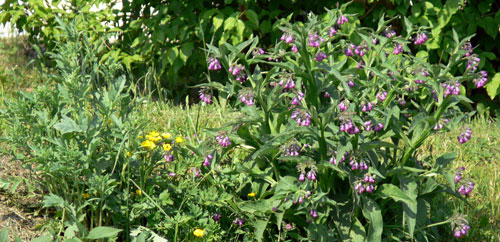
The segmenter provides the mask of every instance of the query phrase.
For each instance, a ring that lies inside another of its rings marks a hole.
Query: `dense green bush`
[[[263,48],[274,45],[281,34],[277,28],[277,21],[293,14],[291,20],[304,20],[309,11],[320,15],[324,13],[324,7],[334,8],[335,3],[330,1],[275,1],[253,0],[216,1],[178,0],[165,2],[159,1],[123,1],[123,10],[111,10],[116,2],[104,0],[84,1],[73,1],[64,9],[48,8],[40,1],[7,1],[2,5],[1,22],[11,21],[17,28],[27,31],[34,43],[42,43],[51,49],[53,46],[50,41],[58,38],[55,16],[71,18],[77,15],[84,15],[86,20],[85,25],[79,25],[79,29],[89,29],[100,33],[113,32],[118,34],[118,43],[113,49],[122,62],[137,76],[144,76],[142,88],[146,92],[156,92],[160,86],[171,97],[179,99],[188,92],[187,86],[200,83],[204,78],[202,74],[206,67],[205,57],[202,51],[204,43],[221,43],[226,41],[234,45],[252,37],[259,37]],[[457,1],[453,0],[413,1],[392,0],[394,1],[354,1],[347,7],[346,13],[355,14],[354,21],[359,21],[365,26],[375,28],[379,19],[384,15],[389,18],[400,16],[391,20],[392,27],[399,35],[410,32],[412,26],[417,26],[427,33],[429,41],[416,49],[419,57],[428,56],[430,64],[449,60],[449,48],[453,43],[452,29],[455,29],[460,39],[475,34],[471,41],[475,48],[474,52],[481,59],[479,68],[486,70],[490,80],[485,91],[473,91],[473,83],[465,84],[467,95],[479,103],[478,108],[481,113],[499,107],[489,100],[495,99],[500,92],[500,75],[496,75],[499,67],[498,58],[500,50],[497,44],[500,24],[499,5],[492,0],[480,1]],[[100,3],[104,4],[108,7],[100,11],[89,11],[90,7]],[[456,68],[451,73],[459,74],[464,72],[464,68]],[[157,95],[166,94],[160,91]],[[109,27],[101,23],[108,23]]]
[[[351,15],[333,9],[319,19],[313,15],[304,23],[289,24],[287,20],[282,22],[282,41],[266,52],[258,47],[258,39],[251,39],[235,46],[225,43],[217,47],[208,45],[208,55],[212,72],[222,71],[228,80],[224,86],[216,81],[203,85],[201,100],[210,103],[211,89],[219,90],[219,101],[228,101],[240,106],[244,116],[216,134],[222,147],[242,147],[250,153],[237,171],[250,177],[247,187],[258,197],[257,201],[237,203],[240,213],[250,225],[242,230],[255,228],[255,238],[331,241],[434,240],[448,240],[451,236],[462,237],[469,226],[462,216],[444,206],[435,207],[435,199],[447,193],[465,199],[460,194],[468,195],[461,186],[473,188],[469,180],[453,178],[454,174],[445,168],[454,158],[454,154],[417,159],[418,149],[429,136],[452,129],[464,116],[456,106],[460,103],[468,104],[470,100],[460,94],[460,85],[480,76],[477,69],[471,68],[462,76],[454,76],[450,71],[467,63],[466,50],[461,49],[467,41],[460,41],[457,34],[453,33],[453,44],[447,49],[451,55],[448,61],[433,65],[412,50],[427,41],[421,29],[409,27],[410,31],[401,36],[391,33],[386,26],[390,21],[379,20],[376,30],[360,26]],[[462,144],[470,138],[470,131],[465,131],[458,139]],[[451,227],[438,226],[451,222]]]

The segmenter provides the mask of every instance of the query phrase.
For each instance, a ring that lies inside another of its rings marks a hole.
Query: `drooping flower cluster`
[[[209,89],[207,88],[201,88],[199,91],[199,97],[201,101],[208,104],[212,103],[212,95]]]
[[[381,101],[384,101],[387,97],[387,91],[383,91],[385,92],[380,92],[376,94],[376,98]]]
[[[355,46],[354,49],[354,53],[359,56],[361,57],[365,55],[368,51],[369,49],[367,44],[365,41],[365,43],[358,45],[360,46]]]
[[[292,112],[291,117],[292,119],[297,121],[297,125],[300,126],[309,126],[311,122],[310,118],[311,118],[310,114],[307,111],[299,109],[296,109],[296,110]]]
[[[362,112],[368,112],[372,110],[373,108],[373,106],[371,102],[367,102],[363,104],[362,105]]]
[[[454,83],[444,83],[443,82],[442,87],[446,89],[444,93],[444,97],[446,97],[449,95],[459,95],[460,93],[460,88],[461,84],[457,81]]]
[[[299,105],[301,101],[302,101],[304,97],[304,93],[303,93],[299,91],[298,91],[293,99],[292,98],[291,104],[294,105]]]
[[[281,86],[283,86],[284,91],[287,91],[292,89],[296,87],[295,81],[293,80],[293,76],[289,74],[286,74],[281,78],[279,83],[277,83]]]
[[[460,226],[458,226],[456,227],[454,232],[454,236],[457,238],[461,238],[461,237],[465,236],[470,229],[471,228],[468,224],[464,224]]]
[[[384,36],[385,34],[386,38],[390,38],[396,35],[396,33],[393,29],[389,27],[390,28],[387,28],[384,32]]]
[[[218,222],[218,219],[219,221],[222,216],[220,215],[221,214],[215,213],[212,218],[213,218],[214,222]]]
[[[195,177],[199,177],[201,174],[201,170],[197,167],[192,167],[190,170],[190,171]]]
[[[357,47],[353,44],[349,44],[351,45],[348,45],[346,49],[344,49],[344,53],[347,57],[352,56],[354,56],[353,50],[355,50],[353,49]]]
[[[371,131],[378,132],[384,129],[384,124],[380,123],[377,123],[373,124],[371,120],[367,120],[369,121],[364,122],[366,132],[367,131]]]
[[[470,56],[473,52],[473,47],[471,43],[470,42],[466,42],[461,48],[466,51],[468,52],[465,55],[466,57]]]
[[[230,66],[229,71],[235,78],[238,81],[242,82],[242,83],[246,81],[247,77],[247,75],[245,71],[245,67],[241,64],[235,65],[234,64]]]
[[[349,134],[355,134],[359,133],[360,130],[359,129],[351,119],[347,120],[343,120],[340,125],[340,130],[341,132],[345,132]]]
[[[211,57],[210,59],[209,57],[208,65],[208,69],[211,71],[216,71],[221,69],[223,67],[220,64],[219,60],[215,58]]]
[[[465,219],[464,215],[459,214],[455,214],[452,218],[450,218],[452,221],[451,225],[454,232],[454,237],[459,238],[460,238],[466,235],[471,228],[468,223],[469,222]]]
[[[344,15],[342,15],[337,19],[337,23],[339,26],[344,24],[348,22],[347,16],[346,18]]]
[[[309,181],[314,181],[316,180],[316,176],[317,168],[315,165],[310,162],[304,162],[306,163],[301,163],[297,165],[297,168],[300,173],[298,180],[302,182],[305,181],[306,176]]]
[[[334,36],[337,32],[338,31],[334,28],[336,27],[331,27],[328,29],[328,33],[330,38],[334,37]]]
[[[454,183],[456,184],[463,179],[463,172],[465,169],[465,167],[462,167],[458,168],[455,174],[454,179]]]
[[[340,161],[337,162],[336,157],[337,153],[336,151],[334,152],[335,156],[332,156],[329,161],[331,163],[335,165],[338,165],[342,163],[346,160],[349,155],[348,151],[347,153],[346,151],[342,157],[341,157]]]
[[[365,192],[371,193],[375,189],[374,184],[375,184],[375,180],[373,176],[366,173],[363,179],[358,181],[356,186],[355,187],[355,192],[356,190],[359,194],[363,194]]]
[[[445,124],[446,125],[448,122],[449,124],[449,119],[443,119],[439,120],[437,124],[434,124],[436,125],[432,128],[435,130],[439,130],[443,128]]]
[[[480,62],[480,58],[476,56],[478,55],[472,54],[474,55],[471,55],[467,58],[468,60],[466,68],[466,70],[475,71],[477,68]]]
[[[299,156],[299,152],[301,148],[297,142],[298,141],[293,140],[281,146],[281,152],[286,156]]]
[[[281,36],[280,40],[285,42],[287,44],[293,43],[294,42],[294,38],[293,34],[287,32],[283,32],[282,36]]]
[[[221,146],[225,148],[226,147],[230,146],[231,145],[231,141],[228,136],[227,136],[223,134],[216,136],[216,139]]]
[[[252,55],[255,56],[260,55],[264,55],[265,53],[264,49],[260,48],[256,48],[252,51]]]
[[[251,88],[244,88],[239,91],[239,100],[249,106],[253,105],[254,103],[254,94]]]
[[[467,128],[466,130],[462,132],[458,137],[457,135],[457,138],[460,144],[463,144],[470,140],[472,132],[470,128]]]
[[[359,162],[353,157],[351,157],[351,160],[349,164],[351,166],[351,170],[358,170],[358,169],[362,171],[363,170],[368,170],[368,165],[363,161]]]
[[[468,197],[470,193],[474,190],[475,184],[476,183],[472,182],[470,178],[467,178],[467,179],[463,177],[463,173],[465,169],[464,167],[461,167],[457,169],[457,170],[454,177],[454,181],[459,187],[457,191],[461,194],[467,197]]]
[[[347,110],[348,108],[349,102],[344,100],[342,101],[338,104],[339,109],[343,112]]]
[[[401,44],[395,44],[393,50],[393,55],[397,55],[403,51],[403,45]]]
[[[421,32],[420,34],[419,32],[415,38],[414,43],[416,45],[421,45],[425,43],[428,39],[427,35],[425,33]]]
[[[210,166],[211,164],[212,158],[213,160],[213,155],[209,154],[205,156],[204,161],[202,165],[205,167]]]
[[[484,86],[488,80],[488,75],[486,71],[483,70],[479,72],[480,76],[479,78],[473,79],[473,83],[475,84],[476,88],[480,88]]]
[[[315,47],[315,48],[319,47],[322,42],[324,42],[324,39],[316,33],[313,33],[309,35],[308,44],[311,47]]]
[[[315,56],[314,60],[318,62],[320,62],[324,60],[324,59],[328,57],[326,55],[323,51],[319,51]]]
[[[240,227],[244,225],[244,220],[241,218],[237,218],[233,221],[234,223],[235,224],[240,226]]]

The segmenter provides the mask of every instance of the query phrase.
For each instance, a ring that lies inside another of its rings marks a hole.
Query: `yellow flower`
[[[203,236],[205,231],[202,229],[197,228],[197,229],[194,230],[193,233],[196,237],[201,237]]]
[[[161,137],[159,133],[155,131],[151,131],[147,136],[146,134],[146,139],[153,142],[157,142],[161,140]]]
[[[87,193],[83,193],[82,196],[82,198],[86,199],[90,197],[91,196]]]
[[[137,189],[136,192],[137,195],[141,196],[142,195],[142,191],[139,189]]]
[[[156,144],[152,141],[148,140],[146,140],[142,142],[141,145],[143,147],[147,148],[152,149],[156,148]]]
[[[175,140],[177,144],[178,143],[183,143],[184,141],[184,140],[181,136],[177,136]]]
[[[184,142],[184,138],[180,137],[182,136],[178,136],[175,138],[175,142],[179,143],[179,144],[183,142]]]
[[[159,133],[155,131],[152,131],[148,134],[151,136],[159,136],[160,134]]]
[[[131,153],[127,151],[126,155],[127,157],[131,157]]]
[[[168,133],[162,133],[161,136],[165,139],[166,139],[170,138],[170,134]]]
[[[171,145],[167,143],[163,144],[163,149],[166,151],[170,151],[171,149]]]
[[[137,137],[139,138],[137,139],[141,139],[145,138],[141,135]]]
[[[249,192],[248,197],[255,197],[256,195],[256,193],[254,192],[250,193]]]

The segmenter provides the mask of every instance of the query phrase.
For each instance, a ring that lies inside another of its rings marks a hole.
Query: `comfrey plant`
[[[291,24],[286,21],[282,23],[283,38],[276,46],[260,55],[252,55],[258,47],[258,37],[235,46],[224,44],[219,47],[208,45],[209,55],[218,60],[228,75],[226,85],[212,82],[201,86],[218,89],[220,101],[228,101],[241,106],[242,119],[227,126],[234,128],[227,134],[234,147],[240,147],[249,153],[245,163],[240,166],[238,171],[252,177],[248,186],[261,188],[259,201],[238,203],[239,210],[259,213],[253,221],[245,221],[256,226],[256,237],[261,239],[265,230],[276,231],[269,234],[296,238],[335,241],[366,239],[370,241],[380,241],[385,238],[438,239],[463,236],[450,230],[446,233],[440,232],[433,227],[451,222],[441,214],[453,215],[454,211],[437,211],[443,208],[432,206],[433,200],[446,192],[464,199],[472,189],[468,182],[457,190],[453,175],[445,167],[455,158],[453,153],[437,158],[427,157],[431,164],[425,167],[417,157],[418,149],[428,137],[438,132],[448,131],[467,115],[460,112],[457,105],[471,102],[460,91],[462,82],[485,76],[472,69],[469,76],[452,76],[449,69],[467,64],[466,51],[461,48],[467,40],[461,41],[454,35],[455,44],[449,63],[433,64],[415,56],[411,50],[419,48],[427,39],[425,33],[409,24],[403,37],[385,26],[391,21],[380,20],[377,30],[367,29],[356,25],[354,16],[343,14],[341,10],[330,10],[324,19],[320,20],[312,14],[306,23]],[[280,234],[282,221],[295,224],[297,228]],[[470,131],[458,137],[462,144],[470,138]],[[278,219],[276,226],[269,225],[274,217]]]

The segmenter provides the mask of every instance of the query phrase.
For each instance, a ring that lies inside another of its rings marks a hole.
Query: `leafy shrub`
[[[219,47],[208,45],[212,71],[226,70],[228,81],[226,85],[215,82],[206,83],[202,92],[205,101],[210,100],[210,88],[218,89],[221,102],[229,101],[241,107],[244,117],[218,133],[220,147],[241,147],[250,153],[236,171],[249,177],[247,186],[257,200],[237,203],[240,214],[232,218],[243,218],[250,224],[245,229],[255,228],[256,239],[268,239],[343,240],[347,239],[377,241],[400,238],[423,240],[441,240],[451,236],[462,237],[469,228],[463,217],[443,207],[434,207],[433,200],[447,193],[462,199],[474,188],[470,180],[453,180],[454,174],[445,168],[454,158],[454,154],[417,159],[418,149],[429,135],[449,130],[466,115],[459,111],[457,104],[467,105],[471,101],[459,93],[461,83],[481,76],[474,67],[463,76],[453,76],[450,69],[462,66],[467,62],[466,51],[462,49],[467,40],[459,41],[457,33],[449,50],[451,56],[446,64],[431,64],[413,54],[411,49],[427,41],[420,29],[414,29],[403,36],[395,34],[386,26],[390,21],[380,20],[376,30],[361,27],[340,10],[331,10],[320,20],[312,14],[306,23],[289,24],[282,21],[282,40],[275,48],[265,51],[257,47],[258,39],[254,38],[235,46],[225,43]],[[458,139],[460,143],[467,142],[471,134],[466,130]],[[451,233],[449,228],[436,226],[451,222]]]
[[[6,1],[2,6],[1,23],[10,21],[21,30],[27,31],[33,42],[46,44],[50,51],[53,47],[51,41],[59,37],[55,16],[72,18],[78,15],[85,15],[86,23],[78,25],[79,29],[96,31],[101,35],[112,32],[118,35],[118,45],[112,46],[116,56],[139,77],[149,73],[144,79],[143,89],[161,95],[165,92],[179,100],[188,93],[186,86],[202,82],[204,65],[202,48],[205,42],[220,43],[226,41],[236,45],[251,37],[259,37],[261,45],[266,48],[274,44],[281,34],[277,30],[277,20],[285,18],[291,14],[293,20],[305,20],[307,12],[311,11],[317,14],[324,14],[324,7],[334,8],[335,3],[328,1],[270,1],[249,0],[227,1],[205,1],[183,0],[169,1],[167,5],[160,1],[123,1],[122,10],[114,9],[116,2],[105,0],[72,1],[58,10],[55,6],[47,6],[41,1]],[[360,21],[363,26],[377,28],[378,20],[384,15],[392,19],[390,23],[397,33],[404,34],[414,31],[411,26],[417,26],[426,33],[429,39],[422,47],[414,48],[419,57],[428,57],[430,63],[446,62],[452,53],[448,51],[453,44],[453,28],[456,32],[460,39],[475,34],[471,41],[480,60],[479,67],[487,72],[491,81],[487,83],[487,92],[474,90],[472,81],[463,85],[467,92],[478,105],[479,112],[484,113],[498,108],[493,102],[489,102],[485,94],[493,101],[498,94],[500,82],[497,57],[500,51],[496,45],[500,23],[499,5],[490,0],[484,1],[408,1],[395,0],[391,1],[355,1],[346,7],[346,13],[355,13],[354,21]],[[464,68],[454,68],[451,72],[455,75],[464,74]],[[103,10],[91,11],[91,6],[107,6]]]

